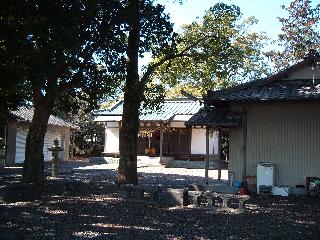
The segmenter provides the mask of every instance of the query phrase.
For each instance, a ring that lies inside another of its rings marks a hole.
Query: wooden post
[[[209,129],[210,128],[206,127],[206,151],[205,166],[205,184],[208,185],[208,177],[209,163],[209,159],[210,155],[209,154]]]
[[[74,151],[75,137],[75,132],[71,130],[70,129],[71,141],[71,146],[70,157],[73,161],[74,155]]]
[[[218,180],[222,179],[221,178],[221,128],[219,128],[218,133]]]
[[[245,109],[242,118],[242,122],[243,138],[243,147],[242,151],[243,157],[243,167],[242,176],[242,180],[245,181],[246,175],[246,153],[247,137],[247,117]]]
[[[0,137],[0,168],[3,168],[5,165],[5,153],[6,145],[5,138]]]
[[[161,123],[160,128],[160,163],[162,163],[163,159],[163,126]]]
[[[16,153],[16,144],[17,128],[16,124],[8,124],[7,136],[7,140],[6,145],[9,146],[6,150],[6,164],[8,165],[13,164],[15,163]]]
[[[210,160],[211,160],[214,165],[215,157],[215,153],[214,138],[214,129],[210,129],[212,130],[212,159],[210,159],[210,154],[209,155],[209,167],[210,165]],[[210,147],[210,142],[209,145]],[[210,153],[210,151],[208,152]]]

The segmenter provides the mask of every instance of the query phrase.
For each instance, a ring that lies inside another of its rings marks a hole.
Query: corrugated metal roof
[[[140,121],[168,121],[176,115],[192,115],[196,113],[200,108],[200,102],[196,102],[188,99],[167,99],[159,106],[159,110],[152,110],[147,108],[143,110],[140,115]],[[123,100],[121,100],[113,106],[103,111],[99,111],[94,114],[100,116],[118,116],[122,115],[123,109]]]
[[[11,111],[10,113],[13,118],[19,122],[31,122],[34,114],[34,108],[20,107],[19,109],[15,111]],[[49,125],[52,125],[64,127],[70,127],[75,129],[78,128],[77,126],[70,123],[64,120],[53,115],[50,115],[48,122]]]

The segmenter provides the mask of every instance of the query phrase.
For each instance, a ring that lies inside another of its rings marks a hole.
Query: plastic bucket
[[[247,189],[245,188],[240,188],[239,193],[241,195],[247,195],[248,193]]]
[[[241,181],[235,180],[233,182],[233,186],[239,188],[241,187]]]

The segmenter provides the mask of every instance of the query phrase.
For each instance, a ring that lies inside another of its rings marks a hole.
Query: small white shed
[[[6,145],[7,145],[6,154],[6,164],[20,164],[24,162],[25,158],[25,152],[26,140],[29,129],[29,125],[32,119],[34,110],[33,108],[20,107],[18,110],[10,112],[10,118],[7,124]],[[61,160],[68,160],[69,158],[70,134],[72,129],[76,129],[76,127],[60,118],[51,115],[49,119],[48,124],[47,131],[45,135],[43,151],[44,157],[44,161],[50,161],[52,157],[52,153],[47,149],[52,147],[54,139],[58,139],[60,144],[65,150],[61,153]]]

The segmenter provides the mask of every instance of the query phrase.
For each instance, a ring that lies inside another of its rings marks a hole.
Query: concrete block
[[[301,188],[293,187],[290,189],[290,194],[295,195],[299,195],[304,196],[302,195],[307,195],[307,192],[305,188]]]
[[[290,187],[286,186],[275,186],[272,191],[273,195],[282,196],[289,196],[290,192]]]
[[[169,188],[159,193],[159,198],[161,202],[171,205],[179,205],[183,206],[188,205],[188,200],[186,196],[188,194],[186,190],[184,189],[177,189]]]

